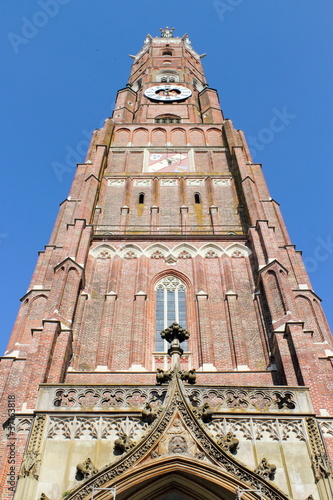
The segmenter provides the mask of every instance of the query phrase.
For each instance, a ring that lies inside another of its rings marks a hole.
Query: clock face
[[[150,155],[149,160],[148,172],[171,172],[180,173],[189,171],[189,164],[188,153],[156,153]]]
[[[151,99],[161,101],[173,101],[185,99],[191,96],[192,94],[191,90],[183,86],[169,85],[160,85],[158,86],[154,86],[147,89],[144,93],[145,96]]]

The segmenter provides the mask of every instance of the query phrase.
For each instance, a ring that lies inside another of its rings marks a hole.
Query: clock
[[[150,155],[149,159],[148,172],[172,172],[179,173],[189,171],[189,164],[188,153],[155,153]]]
[[[154,86],[147,89],[144,93],[145,96],[151,99],[159,101],[175,101],[179,100],[186,99],[192,95],[192,91],[184,86],[170,85],[161,85],[157,86]]]

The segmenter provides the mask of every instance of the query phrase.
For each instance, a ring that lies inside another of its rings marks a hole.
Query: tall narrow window
[[[140,193],[139,196],[139,204],[143,204],[144,202],[144,193]]]
[[[184,283],[174,276],[167,276],[157,283],[156,288],[156,341],[155,348],[157,352],[167,352],[169,345],[166,341],[161,338],[160,333],[162,331],[174,322],[179,323],[182,327],[186,329],[186,287]],[[188,350],[187,342],[185,342],[181,345],[184,351]]]
[[[200,195],[199,193],[195,193],[194,196],[195,204],[199,204],[201,203],[200,199]]]

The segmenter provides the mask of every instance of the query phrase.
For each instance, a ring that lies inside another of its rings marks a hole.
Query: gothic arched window
[[[166,276],[158,282],[155,288],[156,292],[156,339],[155,348],[157,352],[167,352],[168,347],[168,343],[161,338],[160,332],[171,325],[174,322],[179,323],[182,327],[186,329],[186,285],[180,280],[173,276]],[[182,344],[183,351],[187,350],[187,341]]]

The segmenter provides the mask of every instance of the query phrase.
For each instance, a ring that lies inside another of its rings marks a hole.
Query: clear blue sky
[[[27,290],[39,251],[47,244],[59,205],[67,196],[74,172],[74,162],[82,161],[90,132],[111,115],[117,90],[126,85],[131,62],[128,55],[139,52],[147,33],[157,37],[160,27],[175,27],[177,37],[188,33],[196,51],[208,54],[203,61],[209,85],[218,90],[225,116],[232,119],[236,127],[244,130],[256,149],[255,160],[262,163],[272,197],[280,203],[293,243],[303,251],[315,292],[321,297],[328,318],[333,324],[332,299],[333,240],[332,219],[332,165],[333,99],[332,38],[333,0],[200,0],[183,0],[179,2],[88,0],[17,0],[3,3],[0,24],[2,77],[0,83],[2,101],[1,122],[1,152],[2,168],[0,234],[1,307],[0,352],[4,351],[19,305],[19,299]],[[73,154],[67,158],[68,171],[60,179],[53,170],[54,161],[65,165],[69,150]],[[284,115],[285,124],[277,130],[271,125],[276,112]]]

